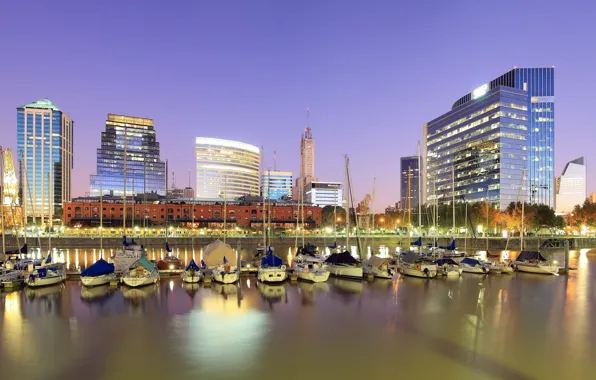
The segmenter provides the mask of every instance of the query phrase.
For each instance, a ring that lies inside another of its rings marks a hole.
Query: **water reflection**
[[[272,285],[260,282],[258,282],[258,288],[261,295],[262,299],[266,301],[270,308],[273,309],[273,304],[278,303],[287,303],[286,284],[278,284]]]

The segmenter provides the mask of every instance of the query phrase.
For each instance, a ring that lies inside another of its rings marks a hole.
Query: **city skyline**
[[[304,109],[310,108],[312,128],[317,139],[317,177],[331,181],[343,180],[343,154],[350,154],[355,202],[372,191],[373,177],[377,178],[377,211],[399,200],[399,157],[415,154],[417,140],[422,140],[421,124],[446,111],[445,104],[485,83],[486,79],[514,67],[557,67],[557,124],[555,173],[561,173],[566,162],[581,154],[591,161],[589,139],[578,139],[573,136],[589,133],[589,95],[584,84],[593,81],[594,75],[589,65],[592,52],[581,62],[575,58],[587,54],[577,46],[588,46],[593,24],[581,20],[591,9],[549,7],[541,10],[542,19],[554,20],[548,50],[533,44],[511,44],[506,55],[480,47],[534,33],[542,27],[542,21],[532,18],[515,30],[504,29],[497,35],[478,36],[469,31],[483,29],[489,7],[479,4],[468,7],[435,3],[435,13],[420,5],[407,5],[409,17],[401,16],[399,5],[315,4],[241,4],[231,8],[217,4],[195,5],[189,2],[182,12],[166,11],[167,7],[148,3],[141,16],[132,18],[116,31],[106,31],[100,26],[107,15],[124,18],[137,13],[135,5],[112,3],[66,7],[58,11],[48,4],[8,5],[0,18],[0,33],[14,37],[0,41],[0,47],[16,58],[4,65],[8,71],[0,98],[0,124],[5,146],[16,150],[14,107],[47,96],[76,121],[74,139],[73,196],[83,196],[88,190],[88,176],[94,172],[96,151],[106,112],[137,115],[155,120],[162,147],[161,158],[169,160],[170,172],[185,172],[194,167],[194,136],[209,136],[246,142],[265,148],[265,168],[272,167],[273,150],[277,150],[277,168],[299,173],[299,148],[296,142],[304,128]],[[41,34],[46,34],[66,48],[58,61],[58,50],[43,46],[45,70],[40,70],[37,55],[26,48]],[[74,36],[69,28],[47,23],[45,14],[55,18],[72,21],[79,31]],[[113,60],[114,54],[131,57],[142,54],[151,58],[140,63],[133,59]],[[413,19],[425,17],[431,33],[423,33]],[[536,11],[532,4],[514,4],[519,13]],[[25,32],[17,27],[25,14],[31,20]],[[588,171],[588,193],[595,190],[596,180]],[[180,27],[186,18],[197,19],[191,26]],[[448,19],[450,27],[438,29]],[[457,53],[451,48],[454,40],[458,45]],[[580,33],[574,25],[585,25]],[[160,28],[148,27],[161,21]],[[227,53],[217,54],[225,46]]]

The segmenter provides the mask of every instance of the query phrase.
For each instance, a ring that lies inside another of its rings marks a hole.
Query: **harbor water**
[[[224,379],[379,379],[383,378],[532,379],[592,379],[596,371],[596,328],[593,323],[596,310],[596,250],[570,251],[570,266],[576,268],[567,275],[551,276],[516,273],[509,275],[482,275],[464,274],[458,279],[425,279],[396,277],[392,280],[353,281],[331,278],[328,283],[316,284],[286,282],[281,285],[258,284],[254,276],[242,276],[238,285],[201,284],[197,285],[182,284],[178,277],[162,278],[157,285],[136,289],[106,286],[85,289],[77,280],[45,288],[2,289],[0,296],[0,379],[170,379],[179,378]],[[65,261],[91,264],[98,251],[59,251]],[[552,258],[563,262],[562,251],[549,253]],[[189,260],[193,252],[177,252],[183,260]]]

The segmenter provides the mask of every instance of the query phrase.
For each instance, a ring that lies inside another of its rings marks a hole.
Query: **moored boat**
[[[9,287],[14,286],[18,286],[23,281],[22,278],[23,271],[18,269],[0,268],[0,286]]]
[[[115,273],[122,273],[126,271],[138,260],[144,255],[144,249],[142,245],[136,244],[133,238],[130,244],[127,240],[126,236],[123,236],[122,249],[117,250],[110,259],[114,263],[115,269]]]
[[[370,259],[363,263],[363,273],[365,274],[372,275],[377,278],[390,279],[392,278],[392,274],[390,270],[389,265],[388,259],[380,257],[376,255],[372,255]]]
[[[456,262],[451,258],[446,257],[435,261],[440,274],[447,277],[459,277],[463,271],[463,268],[460,267],[457,262]]]
[[[170,272],[183,272],[185,267],[182,262],[179,258],[172,254],[172,250],[170,247],[168,241],[165,244],[166,255],[163,259],[159,260],[155,263],[156,266],[159,271]]]
[[[467,257],[460,261],[460,267],[464,270],[462,271],[466,273],[481,274],[488,274],[490,270],[490,265],[484,263],[477,259],[469,257]]]
[[[228,245],[219,240],[218,240],[205,247],[203,255],[203,259],[210,273],[213,280],[225,284],[229,284],[237,282],[239,279],[239,270],[237,266],[236,254],[232,248]]]
[[[539,274],[558,275],[559,267],[553,263],[549,263],[549,261],[542,256],[540,252],[536,251],[522,251],[516,259],[512,264],[515,270],[519,272],[532,273]]]
[[[199,283],[202,277],[202,274],[200,269],[193,259],[192,259],[188,266],[185,269],[181,276],[182,277],[182,281],[186,283]]]
[[[330,273],[323,257],[317,253],[316,247],[307,244],[306,246],[301,248],[292,262],[293,273],[301,280],[316,283],[324,282],[328,280]]]
[[[277,283],[285,281],[287,278],[286,266],[283,264],[282,259],[277,256],[273,255],[273,252],[270,248],[268,254],[262,258],[257,274],[257,279],[262,282]]]
[[[156,283],[159,279],[159,272],[155,265],[147,259],[144,255],[139,259],[122,275],[121,280],[124,284],[130,287],[139,287]]]
[[[434,263],[425,259],[419,255],[411,251],[402,253],[399,260],[398,267],[399,272],[403,275],[414,277],[424,278],[428,278],[428,279],[436,277],[438,272],[437,265]]]
[[[47,258],[41,266],[37,268],[26,278],[25,283],[30,287],[40,287],[44,286],[53,285],[63,282],[66,278],[66,274],[64,264],[57,263],[53,264],[51,262],[51,254],[49,254]]]
[[[331,254],[325,261],[330,274],[334,276],[352,279],[361,280],[363,276],[363,269],[362,264],[353,257],[349,251],[343,251],[345,252]]]
[[[80,278],[83,285],[88,286],[96,286],[101,285],[108,284],[112,281],[117,279],[115,272],[115,265],[108,262],[100,258],[97,262],[93,264],[81,272]]]

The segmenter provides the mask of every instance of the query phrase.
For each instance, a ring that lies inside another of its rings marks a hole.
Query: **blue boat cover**
[[[261,266],[266,267],[266,266],[271,267],[278,267],[282,265],[282,259],[277,256],[273,255],[268,255],[264,257],[263,257],[261,261]]]
[[[440,246],[439,248],[446,250],[450,250],[452,251],[456,249],[456,242],[454,238],[450,244],[451,245],[445,246]]]
[[[415,241],[410,243],[412,244],[409,245],[413,246],[417,246],[421,247],[422,245],[422,238],[420,237]]]
[[[108,274],[114,273],[115,269],[114,264],[111,264],[106,261],[102,259],[100,259],[80,273],[82,277],[95,277]]]
[[[449,258],[443,258],[436,261],[435,262],[438,266],[442,266],[446,264],[454,265],[458,265],[457,264],[453,259]]]
[[[318,252],[317,247],[312,244],[308,243],[304,246],[298,249],[298,253],[305,255],[315,256]],[[336,242],[333,247],[328,247],[332,249],[336,247]]]
[[[201,266],[203,269],[207,268],[207,266],[205,262],[203,261],[205,260],[201,260]]]
[[[190,271],[188,270],[194,269],[195,271],[199,271],[200,269],[195,262],[193,258],[187,267],[186,267],[185,271]]]
[[[37,270],[39,278],[45,278],[47,274],[47,269],[45,268],[41,268],[37,269]]]
[[[223,259],[223,263],[226,264],[228,261],[226,257],[224,255]]]
[[[131,245],[127,242],[126,236],[123,236],[122,244],[123,246],[127,246]]]
[[[463,264],[467,264],[473,266],[477,265],[481,265],[479,261],[477,259],[471,258],[467,257],[469,258],[465,258],[460,262]]]
[[[49,253],[46,259],[45,263],[47,264],[51,264],[52,260],[51,253]]]
[[[330,249],[336,249],[337,247],[337,242],[335,241],[333,245],[334,246],[329,246]]]
[[[170,247],[168,242],[166,242],[165,245],[165,250],[168,252],[172,252],[172,249]]]
[[[516,261],[536,260],[543,261],[548,261],[537,251],[522,251],[516,259]]]

